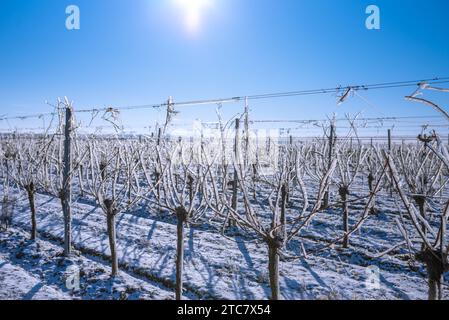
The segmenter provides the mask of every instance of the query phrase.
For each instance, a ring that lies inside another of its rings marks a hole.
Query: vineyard
[[[42,299],[344,299],[447,299],[449,295],[448,277],[449,157],[446,138],[426,126],[414,136],[394,137],[391,130],[385,131],[386,138],[363,135],[371,123],[381,121],[347,115],[343,120],[332,117],[315,124],[321,134],[302,138],[289,131],[279,134],[263,134],[253,128],[260,122],[250,118],[247,100],[244,112],[225,121],[217,108],[218,122],[203,125],[191,136],[169,133],[170,125],[177,112],[171,99],[167,103],[164,123],[147,134],[126,134],[121,130],[118,111],[112,108],[90,111],[115,130],[108,134],[84,130],[77,120],[77,111],[69,99],[58,101],[47,125],[38,132],[10,130],[0,135],[1,206],[0,259],[0,298],[14,292],[19,296]],[[343,103],[353,89],[342,90],[339,103]],[[11,281],[11,275],[22,280],[23,288]],[[407,98],[418,102],[416,94]],[[90,120],[83,127],[92,129]],[[419,90],[430,88],[421,84]]]

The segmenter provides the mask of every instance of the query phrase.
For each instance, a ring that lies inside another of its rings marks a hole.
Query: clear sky
[[[170,95],[177,101],[214,98],[296,90],[334,87],[338,85],[363,84],[449,76],[449,0],[414,1],[410,0],[210,0],[197,10],[185,3],[191,0],[0,0],[0,115],[26,114],[52,111],[45,101],[55,101],[57,97],[67,96],[75,102],[75,108],[138,105],[163,102]],[[337,108],[335,96],[300,97],[251,102],[252,119],[321,119],[330,114],[363,111],[365,116],[436,115],[429,107],[404,101],[403,97],[414,89],[404,88],[360,93],[370,104],[357,96]],[[130,127],[146,126],[163,117],[163,112],[144,110],[123,113],[123,122]],[[176,121],[190,121],[197,118],[207,121],[216,120],[214,106],[183,108]],[[365,26],[365,8],[372,3],[380,7],[381,13],[381,30],[368,30]],[[65,26],[66,7],[72,4],[79,6],[81,13],[81,30],[68,31]],[[426,96],[449,108],[449,93],[434,93]],[[0,122],[0,127],[36,126],[36,120],[28,121]],[[226,117],[242,111],[242,104],[226,106]]]

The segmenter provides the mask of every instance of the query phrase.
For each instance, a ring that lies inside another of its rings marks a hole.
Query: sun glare
[[[204,10],[212,4],[212,0],[175,0],[178,7],[180,7],[183,13],[184,17],[184,22],[186,29],[189,33],[196,33],[200,30],[202,21],[204,14]]]

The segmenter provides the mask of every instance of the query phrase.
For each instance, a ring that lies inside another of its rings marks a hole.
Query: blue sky
[[[338,85],[374,83],[449,76],[449,2],[445,0],[416,1],[412,0],[210,0],[212,4],[202,10],[199,28],[192,34],[185,26],[186,9],[171,0],[0,0],[0,114],[14,115],[51,111],[44,101],[55,101],[57,97],[66,96],[75,101],[75,108],[137,105],[163,102],[170,94],[177,101],[257,94],[271,92],[334,87]],[[403,96],[412,92],[408,88],[361,93],[370,105],[358,97],[337,108],[334,95],[251,102],[252,117],[256,119],[321,119],[334,112],[340,115],[362,111],[365,116],[436,115],[431,109],[404,101]],[[126,125],[140,127],[163,118],[163,112],[144,110],[123,113],[123,120]],[[208,121],[216,119],[213,105],[182,109],[177,121],[188,121],[198,118]],[[65,28],[65,8],[72,3],[81,9],[81,30],[69,31]],[[365,25],[365,8],[372,3],[381,8],[381,30],[366,30]],[[435,93],[427,97],[449,107],[449,94]],[[0,127],[34,126],[35,121],[0,122]],[[242,111],[242,104],[226,106],[226,117]]]

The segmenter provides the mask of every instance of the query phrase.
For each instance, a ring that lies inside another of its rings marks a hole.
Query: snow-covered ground
[[[170,217],[162,216],[152,209],[120,214],[118,218],[118,240],[120,275],[115,281],[109,278],[109,250],[105,215],[91,202],[85,199],[73,202],[73,241],[78,255],[70,260],[62,259],[63,220],[59,200],[46,195],[36,194],[39,240],[35,243],[29,242],[30,214],[26,197],[20,197],[13,219],[13,227],[7,233],[0,233],[0,299],[172,299],[174,295],[176,246],[176,225]],[[410,265],[402,249],[380,258],[372,257],[402,240],[393,222],[395,213],[391,202],[386,195],[378,201],[378,207],[383,209],[379,215],[368,220],[360,231],[351,238],[351,248],[343,250],[337,245],[318,254],[290,261],[281,261],[281,292],[284,299],[427,299],[427,286],[425,271],[421,265]],[[265,245],[240,236],[224,237],[212,226],[186,229],[185,256],[185,295],[187,299],[269,299],[270,293],[267,266],[267,249]],[[308,252],[341,235],[341,214],[336,210],[320,214],[302,237]],[[67,267],[80,269],[80,291],[69,290],[66,285]],[[380,268],[379,287],[366,286],[372,265]],[[295,239],[288,247],[288,253],[296,256],[301,254],[299,240]],[[363,203],[354,203],[351,207],[352,212],[360,212]],[[351,222],[356,223],[359,214],[352,214]],[[449,288],[445,286],[445,296],[449,298]]]
[[[63,259],[61,247],[53,241],[43,240],[32,242],[28,240],[29,234],[19,228],[11,228],[7,233],[0,233],[0,299],[29,300],[39,300],[96,299],[169,299],[172,295],[170,290],[160,284],[139,277],[121,273],[119,277],[113,280],[109,278],[110,268],[100,259],[77,252],[72,259]],[[79,288],[74,287],[72,282],[66,282],[75,274],[74,269],[80,276]]]
[[[0,256],[0,281],[1,285],[0,298],[2,300],[9,299],[20,300],[25,299],[23,300],[38,299],[36,300],[50,299],[65,300],[70,299],[70,295],[65,292],[63,292],[57,287],[44,284],[39,277],[21,267],[19,264],[13,264],[7,260],[10,258],[2,254]]]

